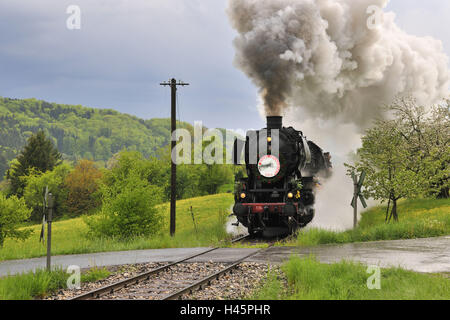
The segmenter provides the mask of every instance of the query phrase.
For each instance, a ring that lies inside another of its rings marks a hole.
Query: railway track
[[[228,265],[210,265],[206,266],[206,273],[212,270],[212,274],[203,277],[197,278],[188,270],[184,278],[170,272],[177,268],[183,270],[183,263],[194,258],[210,253],[219,249],[221,247],[215,247],[154,269],[148,271],[118,282],[81,294],[70,299],[71,300],[88,300],[111,299],[133,299],[131,297],[167,300],[180,299],[183,295],[191,293],[195,290],[200,290],[225,274],[230,273],[246,259],[251,256],[257,254],[260,250],[252,253]],[[232,243],[241,242],[250,239],[248,235],[232,239]],[[153,284],[153,281],[158,275],[169,280],[160,280],[156,288]],[[170,292],[165,292],[168,288]]]

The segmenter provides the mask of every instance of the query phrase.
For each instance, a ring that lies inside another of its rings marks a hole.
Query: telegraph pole
[[[171,131],[172,135],[171,140],[171,151],[175,150],[176,146],[175,134],[176,128],[176,98],[177,86],[187,86],[190,84],[179,81],[173,78],[168,82],[161,83],[160,85],[165,86],[171,86]],[[176,153],[173,154],[171,169],[171,191],[170,214],[170,235],[174,237],[176,226]]]
[[[48,193],[47,207],[48,211],[47,218],[48,225],[47,244],[47,270],[51,272],[51,250],[52,224],[52,220],[54,204],[54,201],[52,193]]]

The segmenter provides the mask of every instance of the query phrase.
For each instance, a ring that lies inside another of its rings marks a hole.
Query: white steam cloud
[[[383,11],[389,0],[229,0],[228,15],[238,35],[234,42],[236,50],[235,65],[245,73],[261,91],[261,113],[268,115],[283,115],[285,123],[303,131],[308,137],[324,149],[331,152],[335,169],[333,178],[326,182],[317,195],[316,216],[313,225],[337,229],[351,228],[352,217],[350,203],[352,195],[352,184],[343,167],[347,154],[360,146],[361,132],[372,124],[373,120],[384,116],[382,105],[391,103],[397,97],[412,95],[423,105],[432,105],[449,95],[449,82],[448,56],[444,53],[441,41],[428,37],[419,37],[407,34],[395,24],[395,13]]]
[[[339,120],[339,122],[352,122],[362,127],[370,124],[373,118],[381,115],[381,105],[392,101],[395,97],[413,94],[421,103],[434,103],[448,94],[449,83],[448,60],[441,42],[429,37],[418,37],[405,33],[394,23],[395,13],[382,11],[388,0],[230,0],[228,11],[232,24],[239,34],[235,41],[236,55],[235,64],[251,78],[261,91],[266,113],[273,115],[283,115],[288,107],[302,108],[301,117]]]

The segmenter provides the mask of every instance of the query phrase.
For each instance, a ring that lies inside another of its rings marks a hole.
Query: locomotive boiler
[[[267,117],[267,128],[256,131],[248,131],[245,140],[236,139],[234,143],[233,158],[236,165],[245,163],[247,177],[236,180],[235,189],[235,204],[233,208],[233,213],[237,218],[237,225],[241,224],[248,228],[249,235],[266,237],[288,235],[294,233],[297,229],[305,226],[313,220],[315,213],[314,207],[316,187],[320,184],[320,179],[330,177],[332,167],[329,153],[324,153],[321,148],[312,141],[308,141],[301,131],[298,131],[291,127],[285,128],[282,124],[282,117]]]

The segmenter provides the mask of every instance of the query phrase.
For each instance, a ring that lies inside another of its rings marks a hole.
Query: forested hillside
[[[64,159],[73,160],[84,158],[96,161],[106,161],[114,154],[125,148],[139,151],[145,156],[155,156],[158,149],[168,144],[170,136],[170,119],[159,119],[143,120],[131,115],[123,114],[113,110],[88,108],[80,106],[66,105],[45,102],[34,99],[13,99],[0,97],[0,181],[8,167],[8,162],[16,157],[30,136],[40,130],[44,130],[47,136],[51,138]],[[181,127],[192,127],[186,123],[179,123]]]

